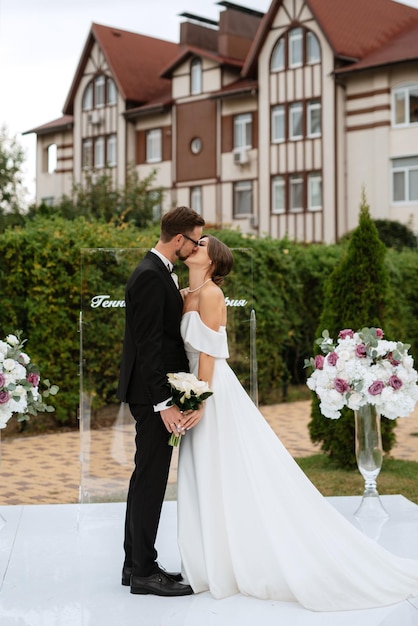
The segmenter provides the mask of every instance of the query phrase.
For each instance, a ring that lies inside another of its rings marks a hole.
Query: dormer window
[[[102,74],[95,77],[85,88],[82,99],[82,105],[83,111],[89,111],[95,108],[102,108],[100,107],[115,105],[117,102],[117,90],[116,85],[113,79]]]
[[[194,58],[191,64],[191,95],[200,94],[202,91],[202,65],[200,59]]]
[[[270,64],[270,71],[277,72],[290,68],[297,68],[307,64],[312,65],[321,62],[321,50],[319,41],[316,35],[312,32],[301,27],[297,27],[290,30],[283,34],[277,42],[273,49]]]

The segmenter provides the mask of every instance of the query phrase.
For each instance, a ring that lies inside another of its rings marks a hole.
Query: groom
[[[188,364],[180,332],[183,301],[171,274],[174,261],[187,259],[197,248],[205,221],[199,214],[187,207],[177,207],[162,217],[159,242],[145,255],[128,280],[125,296],[125,332],[117,398],[127,403],[136,422],[136,442],[135,467],[130,481],[127,500],[124,547],[125,557],[122,573],[122,584],[130,587],[132,593],[165,596],[189,595],[193,593],[191,587],[181,583],[181,574],[167,572],[158,565],[155,543],[173,448],[168,445],[168,434],[184,432],[183,416],[176,406],[166,407],[171,396],[166,373],[188,371]]]

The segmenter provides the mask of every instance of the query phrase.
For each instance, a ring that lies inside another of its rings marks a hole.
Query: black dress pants
[[[149,405],[129,404],[130,410],[136,422],[136,438],[135,468],[131,477],[128,492],[125,525],[125,537],[124,541],[125,559],[124,565],[132,568],[132,574],[136,576],[149,576],[157,570],[157,552],[155,548],[156,537],[167,483],[172,451],[172,447],[168,445],[169,434],[164,425],[159,412],[154,412],[153,407]]]

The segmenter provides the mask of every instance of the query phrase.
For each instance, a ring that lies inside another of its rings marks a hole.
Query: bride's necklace
[[[197,291],[199,290],[206,284],[212,280],[211,278],[210,278],[205,281],[199,286],[196,288],[192,289],[191,290],[189,286],[188,289],[188,293],[192,293]]]

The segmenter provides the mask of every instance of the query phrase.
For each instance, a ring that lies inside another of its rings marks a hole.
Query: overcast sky
[[[35,170],[35,135],[21,136],[23,132],[60,117],[73,77],[92,23],[94,22],[172,41],[178,41],[181,19],[178,15],[184,11],[217,20],[221,9],[215,0],[0,0],[0,126],[6,125],[10,135],[17,135],[27,154],[26,183],[33,198]],[[270,5],[270,0],[234,0],[238,4],[265,12]],[[418,0],[405,0],[405,3],[418,7]]]

